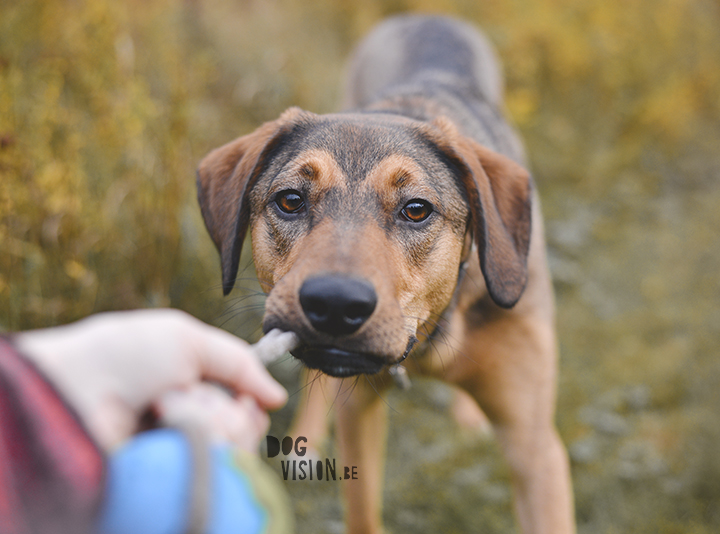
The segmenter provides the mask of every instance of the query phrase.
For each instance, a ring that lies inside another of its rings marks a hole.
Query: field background
[[[720,527],[720,244],[720,4],[710,0],[392,0],[384,1],[280,0],[230,1],[210,0],[0,0],[0,331],[61,324],[101,310],[173,305],[249,339],[257,337],[262,301],[253,282],[249,254],[243,258],[243,279],[229,299],[221,299],[218,257],[204,229],[194,197],[194,168],[208,150],[251,130],[293,104],[317,112],[336,111],[344,60],[354,43],[384,16],[406,10],[459,15],[481,26],[495,44],[505,65],[508,114],[524,136],[544,205],[551,262],[557,293],[561,356],[558,425],[572,457],[580,533],[717,533]],[[384,515],[389,532],[513,532],[506,470],[493,443],[462,433],[446,415],[450,392],[438,384],[418,382],[409,394],[391,393],[386,400],[392,408]],[[336,487],[290,484],[300,533],[342,533],[341,510]],[[293,392],[297,390],[296,365],[288,363],[274,370]],[[281,433],[290,413],[284,409],[273,422]]]

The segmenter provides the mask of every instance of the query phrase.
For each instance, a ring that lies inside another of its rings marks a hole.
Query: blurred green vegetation
[[[711,533],[720,528],[720,362],[720,302],[718,229],[720,225],[720,5],[712,0],[639,0],[631,2],[588,0],[367,0],[352,2],[325,0],[124,0],[0,0],[0,330],[56,325],[102,310],[173,305],[246,336],[255,336],[263,299],[257,298],[248,253],[243,257],[244,277],[232,299],[222,300],[217,255],[205,232],[195,201],[194,168],[206,151],[250,130],[294,104],[319,113],[336,110],[344,60],[355,42],[384,16],[410,9],[458,15],[482,26],[496,45],[506,69],[508,113],[525,138],[533,170],[544,201],[551,265],[557,283],[561,360],[558,423],[572,455],[580,532]],[[390,531],[506,532],[511,524],[505,478],[493,446],[447,439],[455,435],[440,402],[422,401],[435,393],[420,386],[411,403],[438,415],[419,419],[402,395],[388,399],[404,417],[391,416],[396,427],[438,453],[444,460],[415,477],[408,448],[390,448],[386,519]],[[333,493],[295,492],[301,532],[336,532],[341,513]],[[450,465],[475,473],[481,482],[459,495],[450,490],[459,482]],[[468,453],[482,452],[492,462],[468,465]],[[424,523],[402,509],[421,515],[428,505],[437,508]],[[422,487],[449,488],[440,499]],[[464,518],[480,513],[483,523]],[[414,419],[420,428],[402,427]]]

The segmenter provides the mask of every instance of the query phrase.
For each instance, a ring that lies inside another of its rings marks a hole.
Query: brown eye
[[[410,222],[418,223],[423,221],[429,217],[433,210],[432,206],[429,202],[419,199],[413,199],[406,204],[401,211],[401,214],[404,219]]]
[[[277,194],[275,201],[276,204],[281,211],[288,214],[293,214],[301,212],[305,206],[303,197],[298,191],[292,190],[284,190]]]

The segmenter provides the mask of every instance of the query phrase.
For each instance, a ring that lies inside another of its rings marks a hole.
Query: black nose
[[[300,289],[299,296],[300,302],[305,314],[312,325],[318,331],[336,336],[340,336],[352,334],[360,328],[372,314],[377,304],[377,296],[372,285],[365,281],[344,276],[323,276],[309,279],[305,281]]]

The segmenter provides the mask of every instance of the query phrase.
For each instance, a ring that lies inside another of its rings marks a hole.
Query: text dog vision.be
[[[358,479],[357,466],[345,466],[341,476],[336,476],[336,460],[327,458],[324,463],[320,460],[281,460],[281,466],[284,480],[339,480]],[[294,442],[290,436],[286,436],[281,443],[276,437],[268,435],[266,441],[268,458],[276,457],[280,451],[286,456],[293,452],[299,457],[303,457],[306,453],[306,447],[299,445],[307,443],[307,439],[300,435]]]

